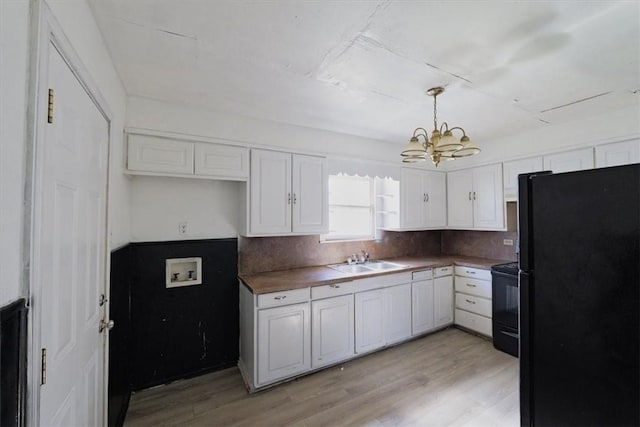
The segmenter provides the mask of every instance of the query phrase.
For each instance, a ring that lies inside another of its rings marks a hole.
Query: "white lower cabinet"
[[[455,286],[455,323],[463,327],[487,336],[492,336],[492,288],[490,271],[486,270],[466,267],[456,267]]]
[[[386,305],[384,327],[385,325],[385,340],[386,344],[392,344],[408,339],[412,334],[412,294],[411,296],[412,289],[411,282],[406,284],[390,287],[385,289],[385,300]]]
[[[370,291],[355,293],[355,353],[366,353],[385,346],[384,320],[385,302],[385,289],[376,289]]]
[[[354,298],[352,294],[313,301],[312,302],[312,367],[316,368],[328,365],[349,358],[354,355]]]
[[[436,277],[434,280],[434,327],[436,328],[451,324],[454,322],[453,303],[453,276],[445,276],[443,277]]]
[[[277,380],[296,375],[310,369],[311,363],[310,315],[309,302],[260,310],[258,312],[258,385],[268,384]]]
[[[434,288],[433,279],[428,279],[415,282],[412,283],[412,335],[418,335],[434,329]]]

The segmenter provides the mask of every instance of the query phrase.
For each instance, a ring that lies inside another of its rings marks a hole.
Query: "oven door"
[[[518,280],[517,276],[512,275],[496,271],[492,271],[492,309],[493,321],[513,329],[517,332],[518,326],[518,305],[519,297]]]

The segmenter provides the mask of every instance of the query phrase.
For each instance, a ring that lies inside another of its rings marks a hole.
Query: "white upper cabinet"
[[[513,201],[517,200],[518,192],[518,175],[520,174],[541,171],[543,170],[543,161],[542,157],[533,157],[529,158],[506,162],[503,165],[503,174],[504,196],[506,201]]]
[[[194,170],[196,175],[207,176],[225,179],[233,179],[246,180],[249,174],[249,153],[247,148],[219,144],[199,143],[195,143],[195,161]]]
[[[595,153],[596,167],[606,167],[623,165],[635,163],[640,163],[640,139],[608,144],[595,147]]]
[[[593,148],[587,148],[575,150],[554,154],[547,155],[543,156],[544,166],[544,170],[548,170],[554,173],[559,173],[591,169],[594,167],[594,163]]]
[[[214,179],[247,181],[249,172],[249,150],[245,147],[214,143],[196,142],[153,135],[129,133],[128,139],[127,173],[132,174]]]
[[[400,210],[400,224],[398,228],[409,230],[413,229],[442,228],[446,226],[446,177],[444,173],[407,168],[403,168],[401,173],[400,190],[401,205]]]
[[[328,227],[328,178],[325,158],[294,154],[292,163],[293,167],[292,183],[293,201],[292,199],[293,216],[292,232],[320,234],[327,231]]]
[[[504,206],[502,176],[502,164],[498,164],[447,173],[448,223],[449,228],[476,229],[490,230],[495,229],[500,230],[504,229]]]
[[[320,157],[297,155],[282,152],[251,149],[251,162],[249,212],[250,235],[284,235],[292,233],[318,234],[326,231],[328,223],[327,185],[326,159]]]
[[[130,134],[128,137],[128,155],[127,168],[133,171],[154,172],[170,174],[194,174],[194,143],[177,140],[146,135]]]

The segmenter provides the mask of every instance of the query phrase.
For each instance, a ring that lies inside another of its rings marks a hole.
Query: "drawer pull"
[[[331,288],[339,289],[340,287],[340,285],[334,284],[330,285]]]
[[[465,270],[466,272],[466,273],[470,274],[474,274],[475,276],[476,272],[474,271]]]
[[[471,300],[465,299],[466,302],[472,304],[474,304],[475,306],[476,302]]]
[[[273,298],[276,300],[282,300],[286,299],[286,295],[282,296],[279,296]]]
[[[474,287],[475,289],[476,285],[474,284],[466,283],[466,286],[470,287]]]

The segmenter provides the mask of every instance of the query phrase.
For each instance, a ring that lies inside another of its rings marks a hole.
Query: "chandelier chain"
[[[437,95],[435,95],[434,98],[434,130],[438,129],[437,124]]]

